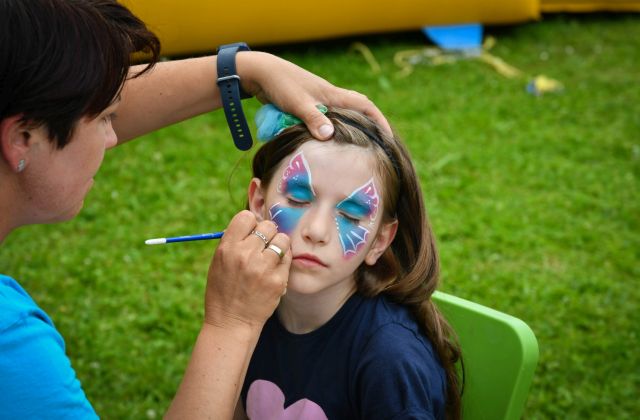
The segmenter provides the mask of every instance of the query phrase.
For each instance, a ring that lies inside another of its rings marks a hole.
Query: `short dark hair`
[[[97,116],[113,102],[127,77],[131,63],[131,55],[137,51],[149,55],[149,63],[139,75],[151,68],[158,58],[161,45],[157,37],[147,29],[144,23],[123,6],[112,0],[1,0],[0,5],[0,121],[11,116],[20,115],[25,123],[47,127],[50,140],[61,149],[69,142],[76,124],[81,118]]]

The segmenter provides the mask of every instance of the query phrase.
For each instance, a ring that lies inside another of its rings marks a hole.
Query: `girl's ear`
[[[364,261],[368,265],[373,266],[379,258],[392,243],[397,231],[399,221],[395,220],[393,222],[384,224],[380,227],[377,235],[371,247],[368,251]]]
[[[248,190],[248,199],[249,209],[256,217],[258,221],[265,220],[266,209],[265,200],[265,193],[261,186],[261,180],[257,178],[253,178],[250,183]]]

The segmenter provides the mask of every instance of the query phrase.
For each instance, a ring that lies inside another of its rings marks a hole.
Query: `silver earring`
[[[21,159],[18,164],[17,169],[18,172],[22,172],[25,169],[26,163],[24,159]]]

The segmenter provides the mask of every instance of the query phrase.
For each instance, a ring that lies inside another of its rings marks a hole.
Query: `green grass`
[[[272,50],[340,85],[364,92],[385,112],[409,146],[420,175],[442,260],[443,290],[517,316],[529,324],[538,337],[541,353],[525,416],[534,419],[569,418],[637,418],[640,414],[639,290],[640,262],[640,15],[554,16],[537,23],[488,30],[499,42],[491,52],[530,74],[543,74],[564,82],[565,92],[536,98],[526,93],[524,81],[504,79],[483,63],[470,61],[439,67],[417,66],[412,76],[396,80],[393,53],[425,44],[418,33],[358,38],[370,47],[392,89],[386,89],[359,54],[349,51],[351,40],[279,47]],[[145,248],[143,239],[220,229],[243,206],[250,158],[233,149],[222,113],[210,114],[164,130],[110,152],[78,219],[61,225],[27,227],[12,234],[4,243],[0,259],[1,272],[15,276],[52,317],[66,339],[68,352],[91,402],[104,418],[153,418],[162,415],[178,386],[200,324],[206,270],[215,245],[211,242]],[[254,115],[258,103],[247,101],[248,114]]]

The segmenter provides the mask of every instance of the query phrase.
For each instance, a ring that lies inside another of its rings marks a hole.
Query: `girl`
[[[247,416],[253,419],[377,419],[403,419],[460,418],[460,393],[455,365],[460,358],[460,350],[451,340],[452,330],[429,298],[438,284],[438,261],[434,238],[427,220],[420,186],[407,150],[397,138],[386,134],[360,113],[334,108],[325,113],[336,129],[333,140],[322,142],[316,141],[302,124],[289,127],[257,151],[253,161],[253,178],[249,187],[249,208],[259,220],[272,220],[280,231],[290,236],[293,259],[286,292],[275,313],[266,323],[249,366],[240,400]],[[238,419],[243,415],[240,404],[235,412]],[[259,134],[269,124],[262,120]]]

